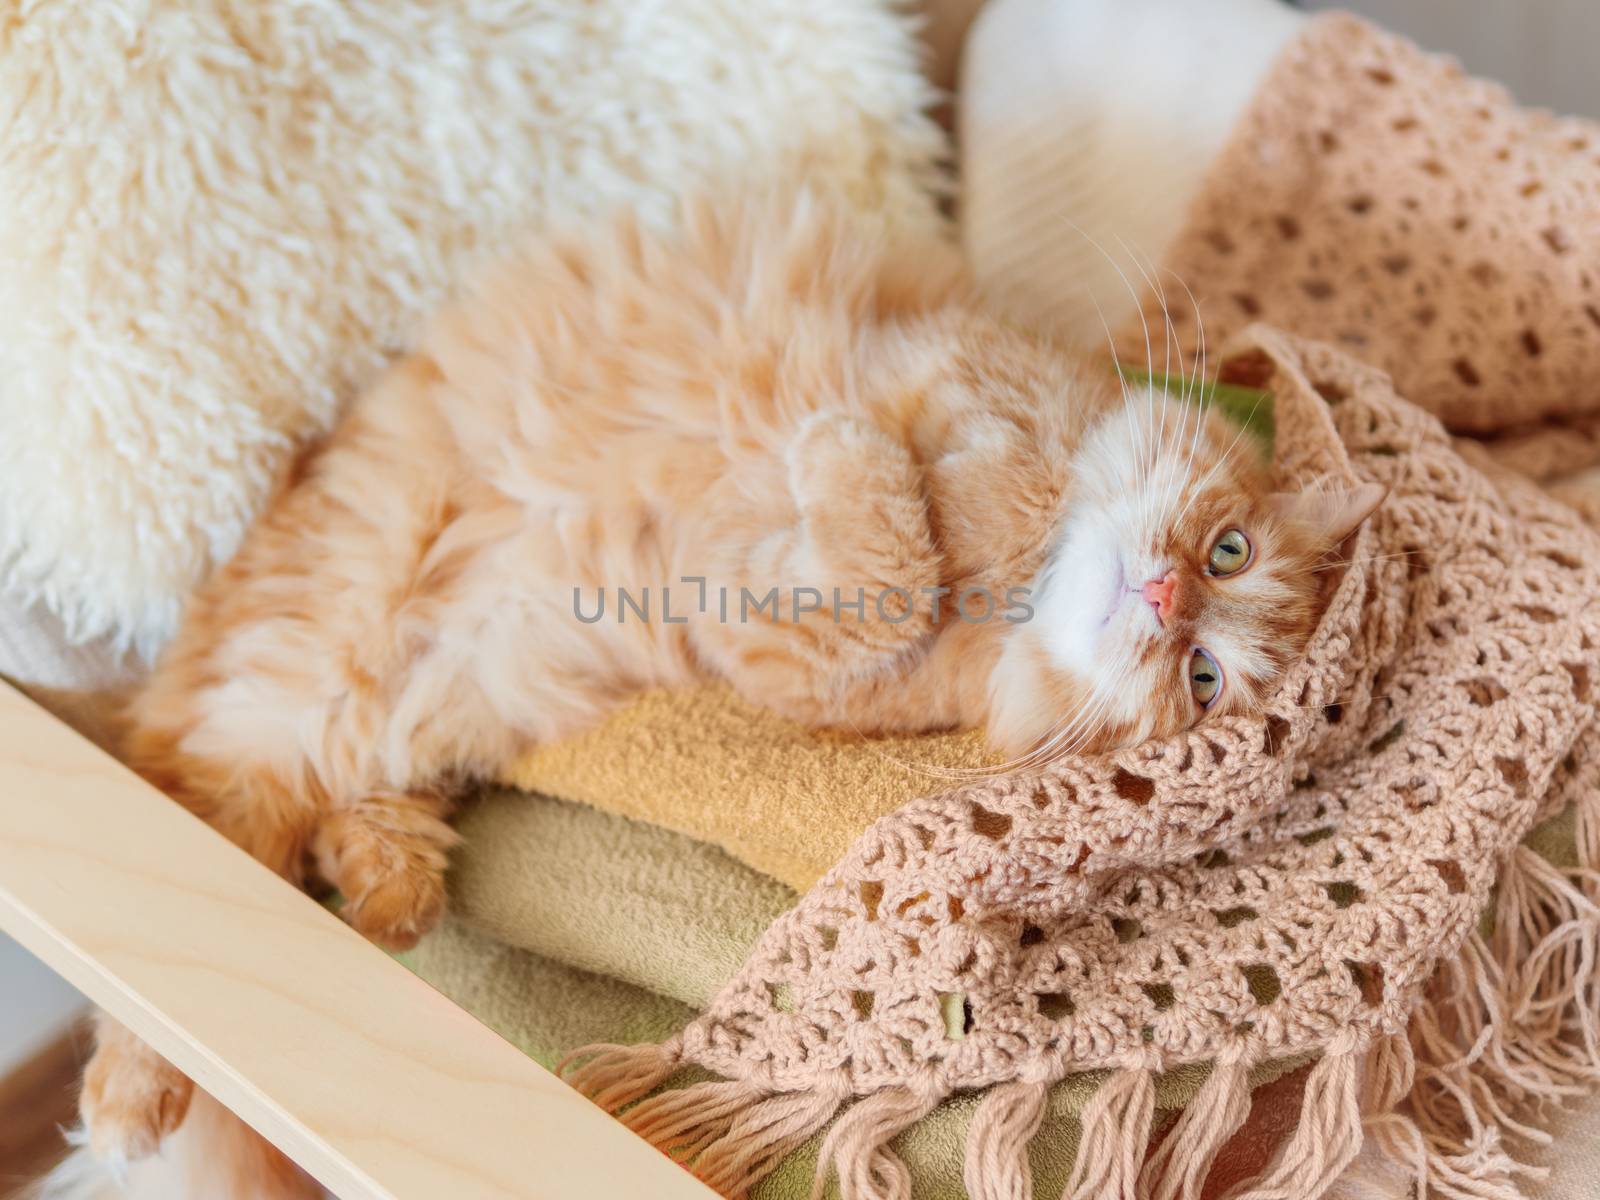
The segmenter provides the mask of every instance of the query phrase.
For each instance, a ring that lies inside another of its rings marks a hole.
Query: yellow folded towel
[[[648,693],[596,729],[557,744],[537,748],[516,764],[502,781],[521,790],[539,792],[672,829],[721,847],[735,858],[801,891],[807,888],[840,858],[873,820],[920,796],[944,791],[998,762],[974,732],[871,739],[815,731],[744,702],[724,687]]]

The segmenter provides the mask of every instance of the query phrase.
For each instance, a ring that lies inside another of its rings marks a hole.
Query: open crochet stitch
[[[1572,202],[1595,176],[1560,169],[1586,127],[1525,118],[1504,97],[1354,20],[1314,21],[1273,72],[1170,256],[1224,326],[1249,313],[1344,341],[1341,349],[1256,324],[1233,339],[1221,378],[1270,389],[1276,406],[1276,467],[1288,486],[1320,477],[1385,483],[1389,499],[1327,572],[1327,608],[1306,652],[1262,715],[1225,720],[1165,741],[947,791],[882,818],[763,940],[744,968],[680,1036],[661,1046],[589,1047],[569,1060],[569,1080],[721,1191],[737,1196],[828,1122],[817,1187],[835,1170],[845,1198],[907,1198],[911,1183],[888,1143],[952,1091],[988,1089],[967,1142],[966,1187],[975,1200],[1031,1195],[1026,1153],[1052,1080],[1083,1070],[1108,1072],[1086,1111],[1069,1197],[1197,1197],[1213,1155],[1246,1117],[1249,1069],[1268,1060],[1314,1056],[1298,1126],[1248,1197],[1319,1197],[1368,1138],[1433,1196],[1521,1196],[1506,1132],[1531,1133],[1529,1109],[1577,1092],[1600,1075],[1600,910],[1589,874],[1560,871],[1517,843],[1540,817],[1575,808],[1581,860],[1600,865],[1600,735],[1591,718],[1600,668],[1600,542],[1574,513],[1400,396],[1380,362],[1454,424],[1481,433],[1582,412],[1586,394],[1573,383],[1598,354],[1581,299],[1592,281],[1569,262]],[[1499,232],[1452,229],[1463,258],[1418,253],[1448,214],[1404,201],[1449,163],[1472,170],[1473,189],[1423,199],[1467,206]],[[1156,1073],[1197,1061],[1214,1064],[1201,1093],[1149,1154]],[[1517,286],[1506,305],[1470,304],[1458,288],[1493,242]],[[1521,139],[1515,180],[1483,130]],[[1419,320],[1429,360],[1406,357]],[[689,1066],[717,1077],[667,1087]]]

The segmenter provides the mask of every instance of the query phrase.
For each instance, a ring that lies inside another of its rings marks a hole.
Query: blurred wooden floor
[[[0,1080],[0,1200],[11,1200],[63,1158],[67,1150],[60,1130],[75,1123],[77,1086],[84,1059],[92,1043],[89,1028],[81,1024],[47,1045]]]

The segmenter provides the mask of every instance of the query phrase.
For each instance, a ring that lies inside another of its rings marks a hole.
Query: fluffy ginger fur
[[[341,890],[354,926],[387,945],[411,944],[442,911],[450,797],[462,779],[494,776],[530,744],[580,731],[641,690],[725,679],[751,700],[808,723],[869,733],[986,725],[993,741],[1028,757],[1123,744],[1254,705],[1307,635],[1316,616],[1316,560],[1370,509],[1371,497],[1273,497],[1260,459],[1220,417],[1148,390],[1125,394],[1112,373],[1003,327],[973,302],[955,250],[933,239],[897,240],[841,207],[801,192],[687,207],[681,237],[653,237],[632,220],[535,243],[488,274],[297,469],[233,560],[196,595],[182,631],[131,708],[125,750],[131,765],[276,870],[297,881],[313,872]],[[118,1078],[117,1102],[84,1104],[96,1143],[119,1154],[151,1148],[183,1116],[184,1082],[141,1047],[111,1036],[90,1074]],[[780,620],[675,604],[682,620],[577,617],[574,593],[658,590],[695,576],[735,597],[778,589]],[[924,599],[935,588],[1000,597],[1036,584],[1036,620],[964,620]],[[1250,531],[1252,562],[1227,581],[1207,574],[1207,554],[1228,527]],[[892,599],[883,613],[796,612],[804,589]],[[1203,637],[1229,677],[1214,703],[1199,704],[1186,671]]]

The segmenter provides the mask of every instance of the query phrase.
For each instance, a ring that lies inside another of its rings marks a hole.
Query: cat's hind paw
[[[375,797],[335,813],[324,821],[314,842],[321,871],[345,898],[340,915],[361,934],[391,950],[409,949],[439,921],[447,902],[444,880],[448,850],[459,839],[437,813],[438,806],[424,799],[409,797]]]
[[[340,912],[355,929],[369,939],[391,950],[409,950],[437,924],[445,908],[445,890],[442,872],[407,865],[395,871],[385,873],[366,886],[346,894],[346,905]]]
[[[155,1153],[166,1136],[178,1128],[187,1114],[193,1093],[193,1081],[123,1029],[115,1036],[109,1038],[103,1033],[85,1074],[79,1105],[91,1151],[115,1171]]]

